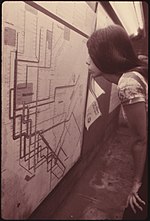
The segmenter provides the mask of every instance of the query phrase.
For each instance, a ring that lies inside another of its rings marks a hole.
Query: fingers
[[[137,207],[142,211],[143,210],[141,206],[137,203],[135,196],[131,197],[133,198],[133,201],[136,206]]]
[[[130,205],[134,213],[136,213],[136,210],[135,210],[133,202],[132,203],[133,196],[131,196],[129,200]]]
[[[145,205],[145,202],[139,197],[137,193],[136,192],[135,196],[138,200],[140,202]]]
[[[134,213],[136,213],[136,211],[135,207],[139,208],[142,212],[143,210],[143,209],[139,204],[137,201],[138,201],[145,205],[145,202],[137,195],[139,194],[134,194],[136,195],[132,195],[128,197],[127,202],[127,206],[129,203]]]

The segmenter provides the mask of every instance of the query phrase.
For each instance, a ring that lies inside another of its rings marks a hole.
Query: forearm
[[[147,142],[145,141],[135,141],[133,145],[132,154],[133,152],[134,168],[134,181],[137,182],[141,182],[143,174],[146,158],[147,146]]]

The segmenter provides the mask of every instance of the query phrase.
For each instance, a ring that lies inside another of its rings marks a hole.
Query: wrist
[[[138,176],[133,176],[133,181],[138,182],[136,183],[141,183],[141,178]]]
[[[134,178],[133,180],[133,184],[136,184],[141,185],[142,183],[140,179]]]
[[[131,192],[133,193],[137,193],[139,190],[142,184],[142,183],[137,180],[134,180],[132,185]]]

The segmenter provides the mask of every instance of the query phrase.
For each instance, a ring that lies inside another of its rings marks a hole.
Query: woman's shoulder
[[[139,72],[135,71],[129,71],[123,74],[122,75],[119,80],[118,84],[118,88],[133,87],[143,87],[143,83],[146,87],[146,83],[147,84],[144,78]]]
[[[129,71],[131,72],[124,73],[121,77],[118,83],[118,95],[120,100],[122,104],[127,105],[127,104],[131,104],[143,101],[146,103],[147,103],[147,85],[145,81],[143,76],[139,73],[134,71]]]

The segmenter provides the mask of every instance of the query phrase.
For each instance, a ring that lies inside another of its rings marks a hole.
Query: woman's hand
[[[135,207],[136,207],[142,211],[143,210],[141,206],[138,204],[141,203],[145,205],[145,202],[139,197],[138,193],[140,186],[141,188],[141,183],[137,182],[135,182],[134,181],[133,186],[129,195],[127,199],[127,203],[126,207],[128,207],[130,205],[134,213],[136,213],[136,211]]]

